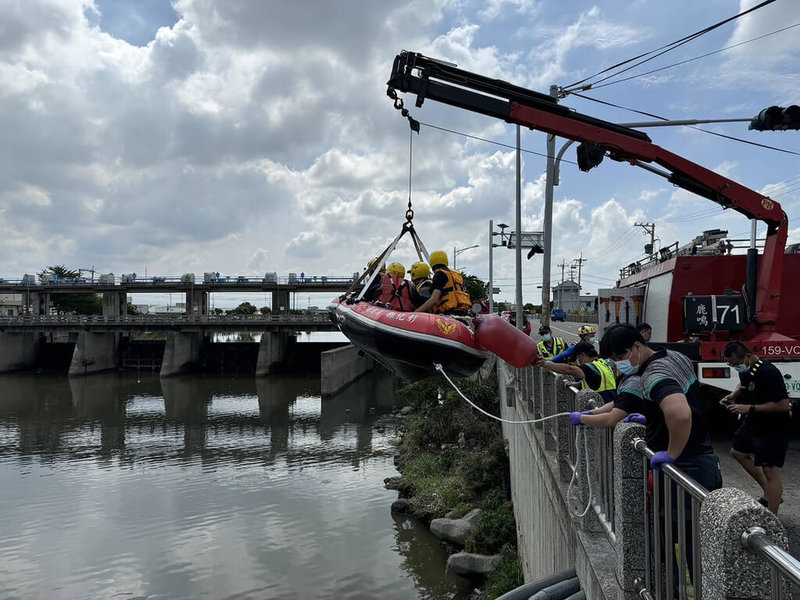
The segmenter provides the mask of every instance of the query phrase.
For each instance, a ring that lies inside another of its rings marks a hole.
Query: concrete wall
[[[361,354],[357,347],[350,345],[321,353],[321,395],[330,395],[338,392],[360,376],[374,368],[375,364],[372,358]]]
[[[33,368],[36,358],[37,348],[40,338],[39,334],[31,333],[0,333],[0,373],[2,373]]]
[[[168,377],[194,371],[198,368],[200,359],[200,352],[203,340],[203,333],[168,332],[160,373],[161,377]]]
[[[559,571],[575,567],[588,600],[620,599],[622,592],[616,582],[616,557],[614,548],[598,527],[583,527],[595,531],[584,531],[580,529],[581,522],[570,515],[567,498],[569,483],[561,479],[558,454],[545,447],[565,447],[555,439],[558,428],[541,429],[532,424],[518,425],[503,423],[503,432],[508,444],[511,467],[512,496],[517,524],[519,550],[526,582],[535,581]],[[523,373],[498,362],[501,415],[505,420],[533,420],[532,406],[523,392],[521,382]],[[555,414],[554,406],[544,408],[547,414]],[[589,519],[595,518],[594,512],[590,510]]]
[[[69,376],[86,375],[98,373],[116,369],[119,365],[119,334],[112,332],[95,333],[83,331],[79,333],[73,352],[73,356],[69,371]]]

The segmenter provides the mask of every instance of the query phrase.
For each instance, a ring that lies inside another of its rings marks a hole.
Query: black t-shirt
[[[688,439],[679,460],[713,451],[706,426],[699,386],[691,361],[684,355],[674,351],[662,349],[654,353],[639,369],[638,373],[642,380],[643,404],[660,408],[647,415],[648,445],[655,451],[668,450],[669,432],[660,405],[664,398],[676,393],[684,395],[691,410],[691,427]]]
[[[669,436],[664,421],[663,414],[657,404],[644,399],[642,379],[639,375],[626,375],[618,384],[617,397],[613,407],[619,409],[629,414],[636,413],[642,414],[646,419],[645,439],[650,449],[667,449]]]
[[[444,270],[438,269],[440,270],[435,271],[432,281],[431,291],[438,290],[444,294],[443,290],[448,286],[448,278]]]
[[[432,283],[430,279],[424,279],[416,282],[412,282],[411,287],[411,292],[412,300],[416,306],[420,306],[431,297]]]
[[[761,405],[771,402],[778,402],[789,396],[784,384],[782,374],[776,366],[765,359],[759,359],[745,372],[739,374],[741,389],[740,395],[736,402],[742,404]],[[778,412],[776,413],[748,413],[745,418],[758,432],[782,434],[787,433],[790,422],[789,412]]]

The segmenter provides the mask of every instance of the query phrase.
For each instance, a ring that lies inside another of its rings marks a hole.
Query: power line
[[[607,80],[656,58],[734,20],[770,4],[776,0],[766,0],[747,10],[737,14],[675,41],[655,49],[618,63],[599,72],[567,86],[563,91],[570,93],[572,88],[579,86],[589,80],[602,74],[615,69],[631,62],[644,58],[644,59],[619,71],[611,74],[603,78],[596,82],[597,83]],[[590,89],[593,84],[585,85],[581,89]]]
[[[431,128],[461,136],[479,141],[488,143],[511,149],[516,150],[516,146],[507,144],[461,132],[438,126],[423,122],[420,122],[420,124]],[[546,154],[528,150],[521,148],[521,152],[543,157],[547,158]],[[577,162],[565,159],[563,158],[561,162],[577,165]]]
[[[592,85],[590,89],[595,90],[619,83],[628,81],[692,62],[697,60],[723,52],[782,32],[800,26],[800,22],[794,24],[762,35],[733,45],[678,62],[662,67],[613,81],[610,81],[601,85]]]
[[[747,144],[784,153],[800,156],[800,153],[784,149],[762,144],[739,138],[715,132],[691,125],[682,125],[702,132]],[[646,112],[590,97],[582,94],[573,93],[575,96],[605,105],[625,110],[653,118],[664,121],[670,120],[665,117]]]

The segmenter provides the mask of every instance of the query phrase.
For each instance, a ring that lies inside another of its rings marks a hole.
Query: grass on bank
[[[481,520],[466,542],[466,551],[483,554],[501,554],[501,564],[486,580],[487,599],[495,598],[524,583],[516,546],[516,527],[510,495],[509,462],[499,422],[485,416],[468,404],[453,390],[437,379],[427,379],[407,386],[398,392],[399,396],[411,405],[415,411],[403,438],[399,465],[405,490],[414,515],[426,523],[450,513],[451,517],[459,518],[474,508],[482,508]],[[481,382],[465,379],[456,382],[463,393],[485,411],[497,415],[499,403],[496,376]]]

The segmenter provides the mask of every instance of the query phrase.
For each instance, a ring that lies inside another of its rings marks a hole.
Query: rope
[[[578,469],[581,460],[580,443],[580,439],[582,436],[584,451],[583,458],[586,466],[587,496],[587,503],[582,512],[576,513],[568,503],[568,509],[571,515],[576,518],[580,518],[586,515],[591,506],[592,496],[592,489],[588,455],[588,441],[583,427],[579,427],[576,437],[576,465],[573,469],[573,474],[567,490],[567,501],[571,497],[573,486],[577,479]],[[441,373],[459,395],[469,404],[478,411],[492,419],[505,423],[512,424],[530,424],[537,423],[563,416],[569,416],[571,412],[563,412],[536,419],[528,420],[508,420],[491,414],[478,406],[467,397],[463,393],[447,374],[440,363],[434,363],[435,369]]]

